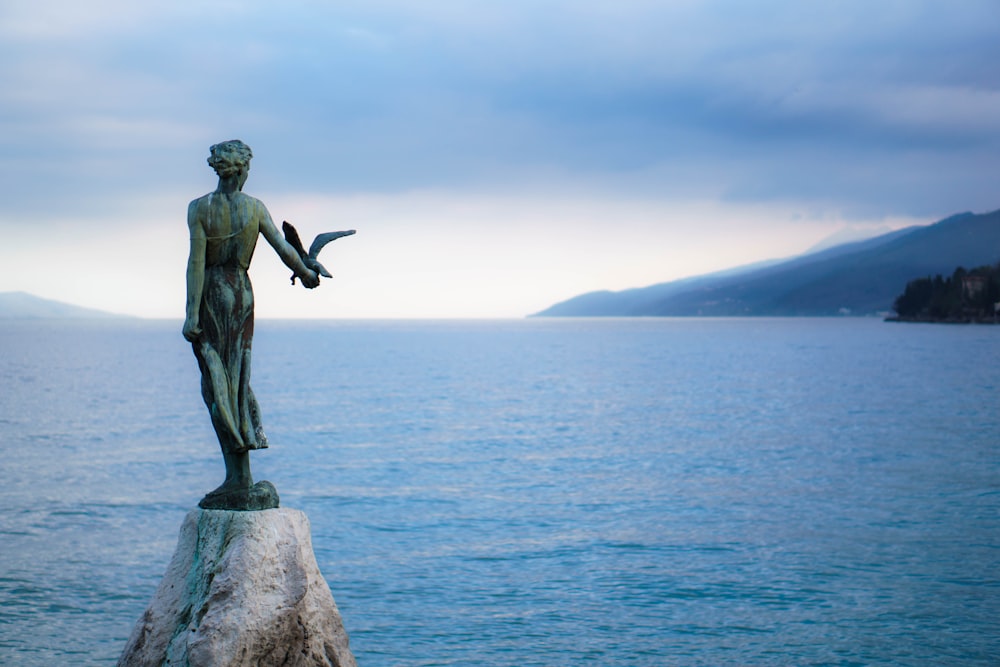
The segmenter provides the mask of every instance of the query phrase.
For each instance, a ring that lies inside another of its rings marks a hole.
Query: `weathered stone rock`
[[[118,666],[224,667],[274,665],[356,667],[336,604],[315,562],[307,516],[299,510],[281,508],[254,512],[197,509],[188,514],[181,528],[177,549],[156,594],[133,630]]]

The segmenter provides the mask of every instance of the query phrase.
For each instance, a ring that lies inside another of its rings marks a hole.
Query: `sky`
[[[962,211],[986,212],[1000,208],[1000,5],[996,0],[705,0],[311,1],[3,0],[0,11],[0,288],[142,317],[184,318],[188,201],[214,190],[217,178],[205,161],[211,144],[238,137],[255,151],[246,192],[264,201],[276,223],[291,221],[305,240],[325,230],[358,230],[324,249],[321,259],[334,275],[313,291],[290,285],[289,272],[263,240],[251,268],[258,317],[401,318],[521,317],[588,290],[633,288],[800,253],[843,229],[871,233],[935,221]]]

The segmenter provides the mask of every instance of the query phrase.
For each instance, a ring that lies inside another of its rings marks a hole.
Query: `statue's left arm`
[[[207,241],[204,227],[197,213],[197,200],[189,204],[188,215],[188,222],[190,242],[190,248],[186,274],[187,289],[186,308],[186,315],[183,327],[183,335],[186,340],[193,342],[197,341],[201,334],[200,319],[200,310],[205,278],[205,260]]]

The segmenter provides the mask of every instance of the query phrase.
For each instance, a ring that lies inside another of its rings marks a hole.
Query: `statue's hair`
[[[239,140],[231,140],[210,146],[210,156],[207,160],[208,164],[212,167],[221,178],[230,177],[248,169],[250,160],[253,156],[250,147]]]

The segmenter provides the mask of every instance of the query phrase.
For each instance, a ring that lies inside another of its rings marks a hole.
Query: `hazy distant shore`
[[[1000,324],[1000,318],[958,317],[941,318],[923,317],[905,317],[894,316],[885,318],[885,322],[918,323],[947,324],[988,324],[986,325]]]

